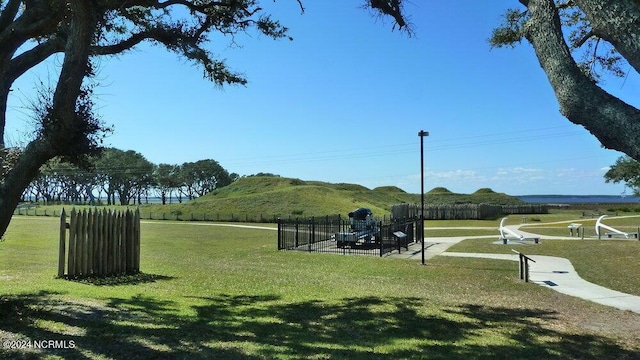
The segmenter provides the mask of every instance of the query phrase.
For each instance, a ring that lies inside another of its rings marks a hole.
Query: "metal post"
[[[67,223],[66,222],[66,213],[64,207],[60,216],[59,242],[59,246],[58,277],[60,278],[64,277],[65,259],[66,234]]]
[[[312,246],[313,236],[312,232],[313,222],[313,218],[309,220],[308,229],[308,251],[311,252],[312,250]]]
[[[278,231],[278,250],[282,250],[284,248],[283,244],[282,229],[282,225],[280,219],[280,218],[277,219]]]
[[[425,257],[424,234],[424,146],[423,141],[424,137],[429,135],[429,133],[422,130],[417,133],[420,138],[421,164],[421,206],[420,225],[421,227],[420,232],[422,239],[421,238],[422,246],[422,265],[425,265]]]
[[[381,238],[379,242],[380,246],[380,257],[384,256],[383,255],[384,249],[384,242],[382,239],[382,221],[379,221],[377,225],[380,230],[380,232]]]
[[[519,254],[519,279],[524,280],[526,279],[525,274],[525,267],[526,267],[525,263],[525,259],[524,259],[522,254]]]

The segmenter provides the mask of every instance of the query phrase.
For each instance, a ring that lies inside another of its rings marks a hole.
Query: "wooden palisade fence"
[[[66,212],[63,208],[60,218],[60,233],[58,277],[79,278],[84,278],[92,276],[110,276],[140,273],[140,210],[119,212],[107,210],[85,210],[77,211],[72,208],[68,224]],[[68,240],[66,235],[67,229],[69,233]],[[65,261],[67,271],[65,275]]]
[[[496,219],[503,215],[516,214],[543,214],[548,213],[548,207],[544,204],[529,204],[507,205],[481,204],[425,204],[424,213],[425,220],[456,220],[477,219],[481,220],[486,219]],[[408,203],[393,205],[391,218],[408,218],[419,217],[421,208],[420,204],[409,204]]]

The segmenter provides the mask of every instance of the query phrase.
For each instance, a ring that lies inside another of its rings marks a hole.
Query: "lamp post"
[[[420,224],[421,228],[420,233],[422,237],[421,241],[422,243],[422,265],[425,265],[425,256],[424,233],[424,147],[423,140],[425,136],[429,136],[428,132],[422,130],[417,133],[420,138],[421,164],[421,205]]]

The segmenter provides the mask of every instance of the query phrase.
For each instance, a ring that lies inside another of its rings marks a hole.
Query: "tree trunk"
[[[533,46],[541,66],[545,72],[553,88],[559,103],[561,113],[574,123],[583,126],[597,138],[604,147],[624,152],[636,160],[640,160],[640,110],[607,93],[581,71],[575,62],[563,37],[560,20],[553,0],[520,1],[526,4],[529,10],[530,16],[524,27],[525,37]]]
[[[28,186],[30,182],[37,174],[41,165],[52,157],[52,153],[48,146],[39,141],[34,141],[27,147],[14,167],[7,174],[4,178],[0,186],[0,234],[4,234],[9,225],[13,213],[19,202],[21,195]]]
[[[87,66],[89,62],[89,53],[97,21],[92,14],[91,4],[83,0],[70,0],[66,3],[72,13],[67,41],[65,45],[65,55],[62,64],[60,74],[53,97],[52,109],[48,115],[56,122],[56,126],[41,134],[27,146],[15,165],[0,182],[0,234],[4,234],[9,224],[14,210],[17,206],[21,195],[28,186],[31,180],[35,178],[41,166],[50,159],[58,155],[69,155],[70,149],[77,140],[76,130],[80,120],[76,115],[76,106],[83,80],[87,72]],[[15,26],[15,33],[19,35],[26,29]],[[3,77],[0,84],[0,88],[7,85],[7,79]],[[2,71],[8,71],[3,65]],[[0,122],[4,123],[4,116]]]
[[[611,43],[636,71],[640,73],[640,3],[636,0],[575,0],[575,2],[584,12],[591,25],[593,33],[597,36]]]

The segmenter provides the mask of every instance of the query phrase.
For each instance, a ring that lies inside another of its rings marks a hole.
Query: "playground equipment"
[[[380,229],[377,222],[373,217],[371,210],[367,208],[358,208],[348,214],[350,221],[350,227],[349,231],[337,233],[335,236],[336,242],[338,247],[344,247],[348,246],[352,247],[365,246],[370,246],[376,244],[380,237]]]
[[[536,237],[532,238],[527,238],[523,235],[516,232],[504,226],[504,223],[508,217],[505,217],[501,219],[501,220],[499,228],[500,235],[500,239],[502,240],[504,244],[508,244],[509,236],[514,237],[518,240],[522,241],[529,240],[533,240],[535,244],[539,243],[539,238]]]
[[[597,220],[595,226],[595,230],[599,240],[601,237],[600,228],[604,228],[612,233],[605,233],[609,239],[610,237],[617,235],[623,236],[626,238],[633,237],[638,238],[638,233],[628,233],[624,232],[602,223],[602,219],[606,217],[608,215],[601,215]]]

